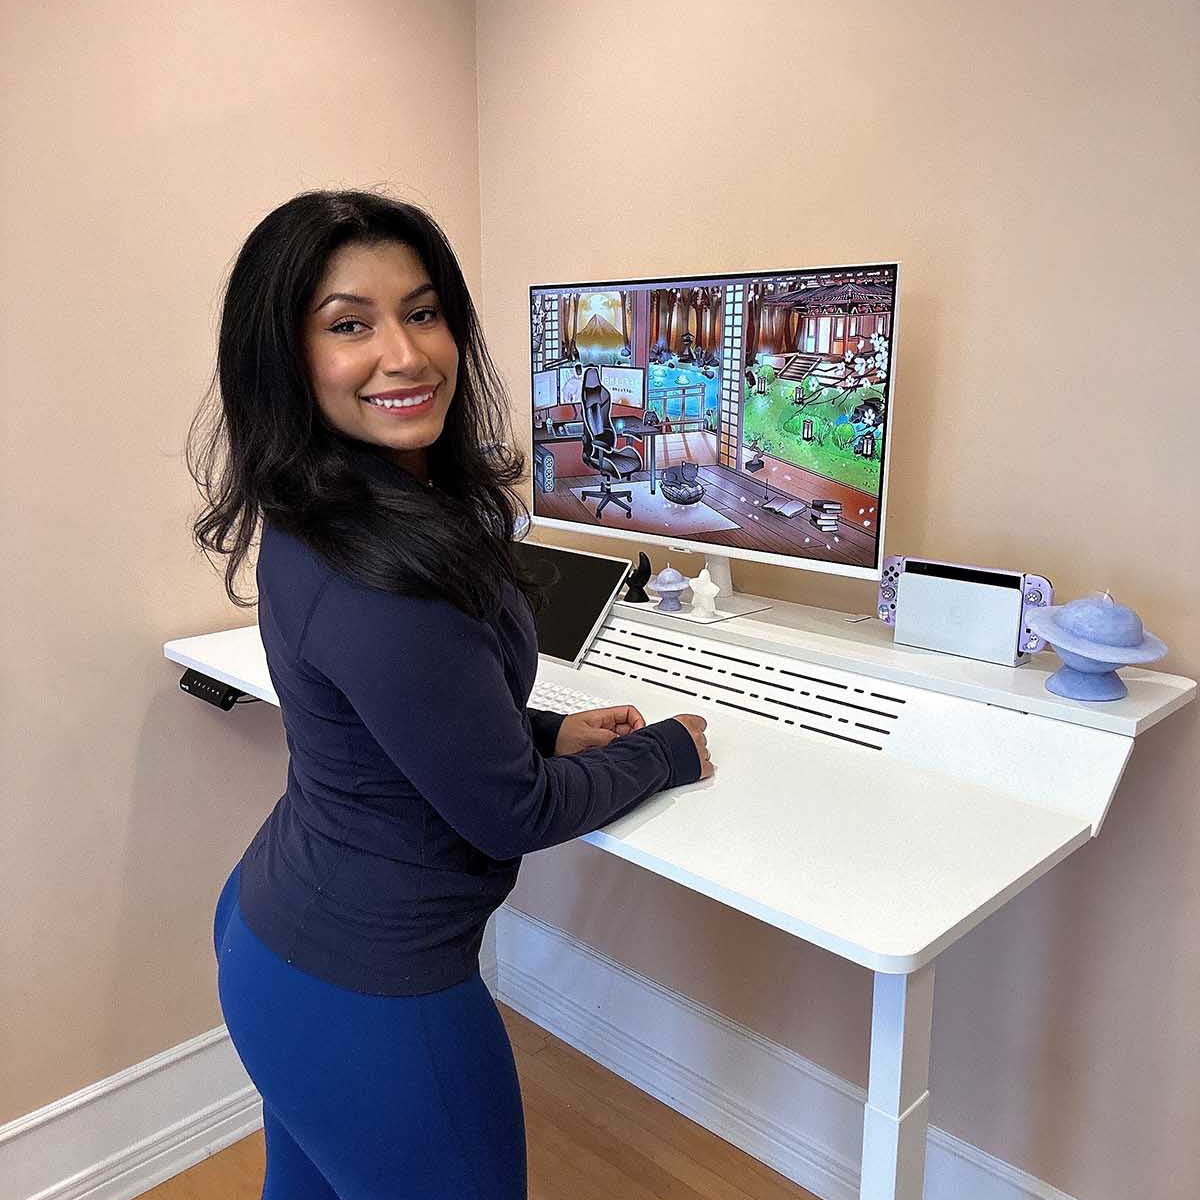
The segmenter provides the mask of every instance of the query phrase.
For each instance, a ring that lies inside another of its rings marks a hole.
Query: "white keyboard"
[[[569,714],[612,706],[610,702],[568,687],[542,681],[537,681],[534,686],[528,702],[530,707],[561,713]]]

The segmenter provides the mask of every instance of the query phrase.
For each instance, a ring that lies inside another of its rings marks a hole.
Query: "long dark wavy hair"
[[[529,516],[523,499],[510,489],[524,477],[525,455],[509,445],[508,399],[487,349],[462,271],[445,235],[433,218],[414,205],[366,191],[304,191],[268,214],[247,237],[231,270],[224,296],[214,377],[188,432],[186,457],[189,471],[207,502],[192,530],[201,551],[226,555],[225,590],[233,603],[246,608],[256,601],[238,596],[233,584],[262,519],[304,541],[334,568],[367,585],[405,594],[445,598],[471,616],[487,618],[499,608],[503,580],[508,577],[539,609],[543,590],[513,559],[511,544],[519,513]],[[415,250],[429,274],[460,355],[457,385],[441,435],[426,453],[437,490],[388,483],[387,472],[364,472],[355,458],[366,446],[330,426],[319,409],[307,374],[302,322],[333,253],[348,244],[376,245],[399,242]],[[209,407],[219,379],[219,403]]]

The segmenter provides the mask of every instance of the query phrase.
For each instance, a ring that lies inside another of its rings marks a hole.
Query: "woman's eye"
[[[431,307],[415,310],[408,318],[419,324],[428,324],[437,320],[440,314],[438,309]],[[347,331],[349,326],[361,326],[366,327],[366,323],[356,318],[345,318],[329,328],[332,333]]]

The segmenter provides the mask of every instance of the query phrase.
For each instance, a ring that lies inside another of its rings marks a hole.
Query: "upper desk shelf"
[[[712,625],[698,626],[655,611],[653,605],[614,604],[613,616],[746,647],[931,691],[1130,737],[1138,735],[1195,698],[1197,683],[1189,678],[1141,668],[1122,668],[1120,674],[1128,688],[1128,696],[1118,701],[1089,704],[1057,696],[1045,689],[1045,680],[1059,667],[1059,659],[1047,650],[1020,667],[1008,667],[892,643],[892,629],[875,618],[764,598],[771,608]],[[222,633],[175,639],[164,643],[164,657],[209,674],[275,705],[256,624]]]
[[[686,626],[698,632],[749,648],[768,646],[779,654],[911,686],[1119,734],[1134,737],[1195,698],[1197,683],[1192,679],[1147,669],[1123,668],[1119,672],[1129,691],[1123,700],[1091,704],[1059,697],[1045,689],[1045,681],[1062,664],[1051,651],[1044,651],[1020,667],[1008,667],[893,643],[893,630],[879,619],[748,595],[771,606],[767,609],[708,626]],[[684,623],[654,610],[653,605],[630,605],[619,601],[613,613],[679,630]]]

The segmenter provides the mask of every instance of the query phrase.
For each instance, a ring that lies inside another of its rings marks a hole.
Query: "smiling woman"
[[[537,608],[542,594],[508,552],[518,514],[528,515],[513,486],[524,476],[524,455],[510,448],[507,397],[489,356],[465,280],[445,235],[432,217],[418,207],[367,192],[301,193],[266,216],[245,240],[229,278],[222,313],[217,370],[207,398],[211,402],[219,378],[220,405],[199,411],[188,438],[188,465],[208,503],[193,527],[199,548],[226,556],[225,589],[234,604],[249,606],[233,586],[261,518],[301,538],[332,566],[373,587],[443,599],[476,616],[497,612],[505,579],[517,585]],[[379,455],[402,469],[395,476],[362,471],[362,452]],[[434,482],[436,490],[404,487],[404,481]],[[398,527],[420,535],[396,538]]]
[[[421,210],[364,193],[314,193],[284,204],[253,230],[234,265],[222,314],[218,362],[222,404],[201,479],[212,505],[195,526],[200,545],[230,554],[227,588],[260,516],[258,629],[287,734],[289,783],[221,889],[213,928],[221,1006],[232,1043],[262,1096],[268,1160],[263,1200],[363,1200],[404,1194],[431,1200],[526,1200],[524,1113],[511,1045],[477,964],[486,921],[514,888],[522,856],[601,828],[664,788],[695,781],[712,770],[699,717],[647,722],[630,706],[566,715],[526,708],[539,664],[529,586],[512,557],[516,482],[525,462],[505,446],[507,404],[488,357],[458,264],[438,227]],[[217,447],[227,453],[223,474],[211,471]]]

